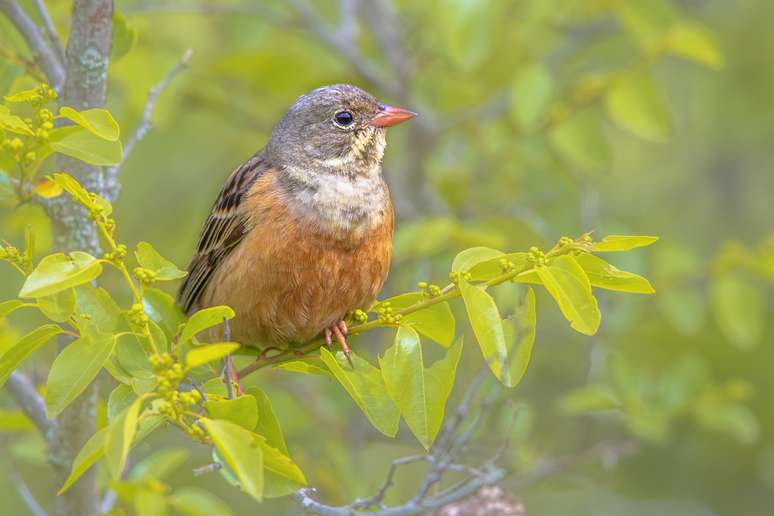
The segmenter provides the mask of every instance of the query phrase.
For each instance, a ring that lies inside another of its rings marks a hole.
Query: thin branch
[[[398,84],[383,77],[374,64],[361,54],[354,42],[348,39],[349,31],[334,31],[312,8],[305,0],[290,0],[289,4],[293,6],[303,25],[310,31],[318,36],[320,40],[341,54],[355,70],[363,78],[391,95],[398,96],[400,92]]]
[[[100,501],[99,506],[99,510],[100,514],[109,514],[115,504],[118,500],[117,493],[112,489],[108,489],[104,494]]]
[[[15,0],[0,0],[0,9],[16,28],[25,40],[37,63],[46,74],[50,83],[54,89],[60,92],[65,80],[65,72],[64,65],[36,25],[24,11]]]
[[[5,386],[7,390],[27,417],[34,423],[44,438],[48,439],[56,427],[56,422],[52,420],[48,419],[44,400],[37,392],[34,386],[26,376],[20,372],[16,371],[11,373]]]
[[[373,496],[363,499],[357,499],[350,505],[354,508],[365,508],[380,505],[384,498],[388,489],[392,486],[395,473],[400,466],[428,460],[428,455],[413,455],[396,459],[392,461],[387,475],[384,482],[377,492]]]
[[[478,467],[469,466],[455,462],[463,449],[494,400],[494,395],[488,396],[476,411],[474,423],[460,433],[461,427],[473,408],[473,401],[480,389],[487,374],[488,364],[484,364],[480,371],[474,376],[451,417],[439,434],[434,445],[428,454],[410,456],[396,459],[392,462],[385,481],[374,495],[365,499],[358,499],[346,506],[329,506],[321,503],[314,499],[316,492],[313,488],[301,489],[294,494],[294,498],[306,511],[326,516],[337,516],[365,514],[374,514],[382,516],[392,516],[416,514],[431,512],[448,504],[464,499],[482,488],[499,482],[505,475],[505,471],[494,464],[496,458],[488,460]],[[431,465],[415,495],[404,503],[391,507],[384,507],[382,503],[387,491],[392,484],[398,467],[426,460]],[[442,477],[447,471],[466,472],[466,478],[462,481],[436,495],[429,496],[430,489],[441,481]],[[374,512],[361,510],[379,506],[379,511]]]
[[[193,469],[193,474],[196,476],[200,476],[208,473],[217,471],[221,469],[222,465],[218,463],[210,463]]]
[[[117,165],[106,168],[105,181],[109,191],[112,195],[111,201],[117,197],[119,188],[118,175],[123,164],[136,145],[149,131],[152,127],[151,117],[156,103],[161,93],[182,70],[186,68],[193,54],[193,50],[189,47],[184,53],[181,58],[153,88],[149,92],[147,99],[139,124],[124,146],[124,154],[122,162]]]
[[[47,516],[47,512],[43,508],[32,493],[24,480],[16,470],[13,464],[10,464],[7,473],[8,476],[14,485],[20,497],[33,516]]]
[[[65,59],[64,50],[62,46],[55,27],[42,0],[34,0],[35,5],[42,19],[44,28],[51,44],[59,57],[60,62],[64,63]]]

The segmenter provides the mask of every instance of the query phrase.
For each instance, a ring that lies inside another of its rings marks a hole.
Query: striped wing
[[[247,227],[248,216],[245,212],[243,202],[250,189],[257,179],[269,169],[260,151],[232,173],[223,187],[207,219],[198,242],[196,252],[189,265],[188,274],[181,286],[177,297],[178,303],[186,313],[197,307],[197,303],[205,290],[215,270],[244,237]]]

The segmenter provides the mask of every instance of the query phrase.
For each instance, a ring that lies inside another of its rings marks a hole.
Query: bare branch
[[[397,459],[392,462],[385,481],[376,493],[368,498],[356,500],[349,505],[337,507],[323,504],[313,499],[316,492],[313,488],[301,489],[294,494],[294,498],[306,511],[322,515],[339,516],[358,514],[375,514],[383,516],[391,516],[417,514],[431,512],[453,502],[461,500],[476,492],[483,487],[495,484],[505,476],[505,471],[493,464],[498,455],[478,467],[456,463],[457,459],[493,402],[501,390],[497,389],[482,402],[477,408],[474,422],[460,433],[463,422],[468,418],[473,407],[473,402],[487,374],[488,365],[484,364],[480,371],[476,374],[466,390],[454,413],[437,437],[436,442],[428,454],[410,456]],[[387,491],[392,484],[397,468],[403,465],[424,461],[431,464],[415,495],[404,503],[393,507],[384,507],[382,503]],[[429,496],[430,489],[441,481],[447,471],[463,472],[467,475],[464,480],[434,496]],[[381,509],[376,512],[361,510],[376,506]]]
[[[368,498],[356,500],[351,504],[353,508],[365,508],[380,505],[384,498],[388,489],[392,486],[394,476],[399,466],[428,460],[428,455],[414,455],[396,459],[392,461],[384,483],[374,495]]]
[[[37,9],[41,17],[47,35],[50,42],[58,56],[61,63],[64,63],[65,59],[64,51],[52,20],[42,0],[34,0]]]
[[[192,56],[193,52],[189,47],[184,53],[181,58],[175,65],[149,92],[147,99],[139,124],[124,146],[124,154],[122,163],[106,168],[105,179],[107,189],[111,194],[111,201],[117,197],[119,189],[118,177],[121,167],[138,142],[148,133],[152,126],[151,118],[153,110],[160,94],[181,71],[186,68]]]
[[[18,371],[13,371],[6,384],[6,389],[13,398],[19,407],[36,426],[44,438],[48,439],[56,426],[56,422],[52,420],[48,419],[44,400],[37,392],[34,386],[26,376]]]
[[[65,70],[62,62],[35,24],[15,0],[0,0],[0,9],[13,24],[25,40],[36,62],[46,74],[50,83],[57,91],[61,91],[65,78]]]
[[[210,463],[193,469],[194,476],[200,476],[208,473],[217,471],[221,469],[222,465],[218,463]]]
[[[12,463],[8,468],[7,475],[14,485],[19,495],[30,512],[35,516],[47,516],[47,512],[42,507],[32,493],[24,480],[16,470]]]
[[[315,13],[308,3],[303,0],[290,0],[290,4],[294,7],[302,23],[307,29],[315,34],[326,44],[340,53],[363,78],[391,95],[398,95],[400,89],[396,83],[388,80],[380,74],[373,63],[361,54],[354,42],[347,39],[348,31],[335,31]]]

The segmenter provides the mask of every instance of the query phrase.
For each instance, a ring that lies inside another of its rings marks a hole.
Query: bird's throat
[[[289,199],[287,204],[292,211],[306,222],[323,232],[329,233],[338,238],[362,238],[371,230],[384,222],[384,218],[388,215],[390,206],[389,192],[381,174],[381,164],[376,162],[368,173],[358,174],[351,174],[326,170],[301,170],[289,167],[284,170],[283,179],[283,187]]]

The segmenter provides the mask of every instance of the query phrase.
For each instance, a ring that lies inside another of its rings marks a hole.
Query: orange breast
[[[252,222],[250,229],[241,243],[224,261],[215,273],[203,297],[203,306],[227,304],[234,308],[237,317],[231,322],[232,339],[244,344],[262,346],[281,346],[290,342],[301,342],[311,339],[327,327],[344,317],[347,311],[357,308],[367,308],[381,289],[389,269],[393,226],[393,210],[389,202],[379,223],[365,231],[338,232],[329,230],[294,214],[288,207],[289,199],[282,195],[272,174],[257,181],[245,205]]]

